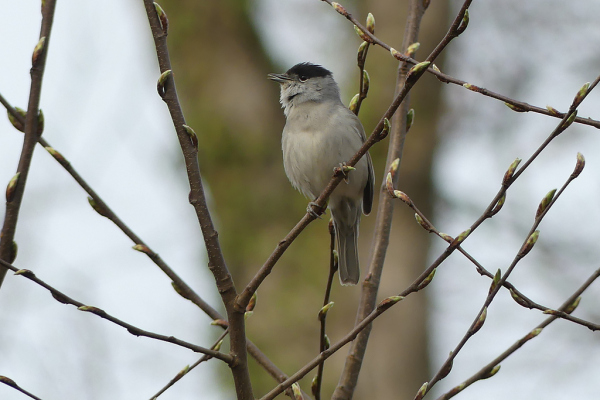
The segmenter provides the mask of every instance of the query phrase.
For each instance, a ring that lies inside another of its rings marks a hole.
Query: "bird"
[[[284,170],[293,187],[312,200],[316,199],[325,188],[331,179],[335,168],[342,166],[360,149],[367,138],[359,118],[342,103],[339,88],[333,77],[332,72],[322,66],[308,62],[304,62],[295,65],[283,74],[268,73],[268,78],[280,84],[280,101],[286,120],[282,135],[282,146]],[[338,268],[341,285],[356,285],[360,278],[360,273],[357,244],[361,212],[368,216],[372,208],[375,181],[372,161],[368,151],[346,175],[344,180],[335,189],[330,196],[328,203],[337,240]],[[309,204],[308,212],[313,211]]]

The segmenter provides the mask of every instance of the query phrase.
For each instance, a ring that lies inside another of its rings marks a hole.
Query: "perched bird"
[[[282,147],[285,172],[293,186],[311,200],[316,199],[332,178],[334,168],[344,165],[359,149],[366,139],[363,127],[359,119],[341,102],[339,89],[330,71],[319,65],[306,62],[295,65],[283,74],[269,74],[268,78],[280,84],[280,101],[286,117],[286,122],[282,135]],[[339,257],[339,274],[342,285],[354,285],[358,283],[360,275],[357,246],[361,210],[366,215],[371,211],[374,192],[374,172],[370,156],[367,152],[331,194],[328,204],[333,220],[337,241],[337,249]]]

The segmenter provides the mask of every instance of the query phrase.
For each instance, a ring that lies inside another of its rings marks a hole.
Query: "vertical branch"
[[[393,212],[393,203],[390,196],[380,196],[376,221],[374,238],[369,270],[363,283],[361,297],[355,323],[357,325],[375,310],[377,295],[390,235]],[[352,344],[339,382],[332,399],[336,400],[351,399],[355,390],[371,330],[371,324],[360,332]],[[386,165],[386,171],[390,170],[393,160],[401,161],[404,143],[407,132],[407,115],[409,107],[409,99],[407,94],[399,106],[399,111],[393,115],[391,135]],[[411,0],[409,4],[409,10],[402,47],[402,53],[406,53],[410,45],[417,42],[421,20],[430,2],[429,0]],[[450,42],[465,30],[468,22],[465,13],[473,0],[465,0],[458,14],[448,32],[429,56],[426,61],[432,62]],[[396,90],[396,94],[402,93],[407,87],[410,67],[409,63],[401,62],[399,67]],[[397,184],[399,174],[394,174],[392,183]],[[401,60],[406,56],[399,54],[397,58]]]
[[[155,3],[150,0],[144,0],[144,4],[154,41],[161,74],[158,85],[159,93],[167,105],[178,137],[184,158],[190,187],[189,201],[194,208],[203,234],[209,262],[209,268],[214,276],[218,290],[222,298],[227,314],[230,332],[230,345],[231,353],[235,360],[230,366],[235,383],[237,398],[241,400],[252,400],[253,396],[247,361],[245,326],[244,316],[245,308],[236,307],[235,301],[237,294],[233,280],[226,265],[219,241],[217,232],[213,224],[208,208],[203,188],[197,156],[197,136],[190,127],[185,124],[185,119],[178,98],[167,46],[168,20],[163,10]]]
[[[390,196],[380,196],[375,228],[374,247],[370,262],[370,268],[363,283],[363,287],[359,307],[356,318],[356,323],[360,322],[374,310],[390,234],[394,204]],[[336,400],[351,399],[355,390],[371,330],[371,324],[356,337],[352,344],[340,380],[332,398]],[[401,159],[406,135],[406,116],[409,106],[409,96],[407,95],[397,111],[392,118],[392,129],[390,133],[390,141],[386,165],[386,171],[390,169],[391,162],[397,158]],[[421,19],[426,9],[424,0],[410,0],[409,13],[401,52],[405,52],[409,45],[417,41]],[[411,65],[401,62],[399,68],[396,89],[396,95],[398,94],[406,82],[407,73]]]
[[[32,67],[30,71],[31,79],[30,92],[24,130],[24,142],[15,177],[11,181],[7,189],[6,210],[4,222],[0,236],[0,259],[12,263],[16,256],[16,248],[14,241],[19,212],[23,197],[27,178],[36,143],[43,130],[43,117],[39,113],[39,107],[43,77],[45,69],[47,52],[56,4],[56,0],[42,1],[42,21],[39,40],[33,52],[32,59]],[[8,270],[0,265],[0,287]]]
[[[320,333],[320,343],[319,350],[321,353],[329,348],[329,340],[326,334],[326,318],[328,309],[334,304],[330,302],[330,294],[335,274],[338,269],[338,263],[337,256],[335,252],[335,241],[336,237],[332,219],[329,223],[330,243],[330,266],[328,279],[322,308],[319,314],[319,319],[321,324]],[[321,400],[321,390],[324,368],[324,362],[318,366],[317,374],[312,388],[312,392],[316,400]]]

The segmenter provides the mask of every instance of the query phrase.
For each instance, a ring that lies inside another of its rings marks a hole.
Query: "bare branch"
[[[23,269],[19,269],[0,259],[0,265],[12,271],[17,275],[23,276],[49,291],[54,299],[63,304],[69,304],[75,306],[81,311],[89,312],[124,328],[131,334],[135,336],[142,336],[174,344],[201,353],[206,354],[230,364],[234,362],[234,358],[232,356],[186,342],[175,337],[158,334],[138,328],[111,315],[99,308],[86,305],[66,295],[37,277],[31,270]]]
[[[167,25],[163,22],[168,20],[166,15],[161,8],[159,17],[155,3],[151,0],[144,0],[144,5],[154,40],[161,75],[158,84],[159,93],[167,105],[178,137],[185,161],[190,187],[190,202],[194,208],[203,234],[209,261],[209,268],[213,274],[227,312],[230,330],[230,342],[231,352],[236,361],[230,365],[234,380],[238,400],[253,400],[253,396],[247,360],[245,325],[244,315],[245,307],[237,307],[236,302],[237,291],[224,259],[216,230],[207,205],[197,158],[197,148],[186,124],[177,94],[167,46]]]
[[[43,400],[22,388],[14,381],[11,379],[5,376],[0,376],[0,383],[4,383],[6,385],[11,387],[24,394],[33,399],[38,400]]]
[[[13,263],[15,256],[14,251],[15,247],[13,243],[20,209],[33,153],[38,137],[42,134],[43,126],[43,117],[40,113],[39,108],[42,86],[42,82],[44,73],[56,3],[56,0],[48,0],[43,3],[41,29],[38,43],[34,49],[32,59],[31,82],[28,106],[24,127],[24,142],[15,177],[11,182],[14,183],[11,195],[7,197],[5,217],[0,236],[0,259]],[[8,270],[0,266],[0,287]]]

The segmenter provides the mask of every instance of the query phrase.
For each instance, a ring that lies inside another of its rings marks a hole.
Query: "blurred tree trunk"
[[[275,71],[251,23],[250,1],[224,1],[162,0],[161,4],[170,18],[169,44],[174,71],[187,120],[198,134],[200,145],[199,159],[202,173],[211,195],[211,209],[215,217],[226,260],[238,287],[245,284],[262,264],[276,245],[304,214],[307,201],[291,187],[284,173],[281,158],[281,131],[285,121],[278,102],[279,87],[266,79],[266,73]],[[257,311],[248,321],[248,335],[285,372],[292,373],[318,353],[318,314],[328,271],[328,216],[311,225],[289,249],[259,291]],[[412,394],[427,377],[427,344],[425,299],[420,294],[379,323],[373,333],[359,388],[360,398],[396,398],[402,387]],[[439,105],[439,84],[428,80],[419,84],[412,100],[417,113],[416,123],[408,137],[402,168],[402,187],[427,214],[431,211],[432,195],[430,175],[436,118]],[[422,270],[427,256],[428,239],[407,210],[399,206],[381,294],[394,294]],[[371,91],[361,113],[366,130],[370,131],[392,98],[397,64],[379,49],[372,49],[367,64],[372,80]],[[405,3],[389,0],[362,1],[360,16],[372,11],[377,18],[378,34],[385,42],[401,43],[406,9]],[[359,288],[341,288],[335,280],[333,298],[339,311],[332,311],[329,324],[332,340],[351,328],[359,294]],[[417,56],[423,58],[442,35],[447,25],[445,2],[434,2],[425,16],[422,46]],[[343,350],[327,364],[323,392],[325,397],[334,390],[345,356]],[[273,380],[251,362],[255,396],[261,396],[273,386]],[[366,260],[372,232],[372,218],[364,218],[361,230],[361,260]],[[381,184],[382,168],[386,151],[382,143],[375,150],[377,184]],[[309,391],[311,375],[302,382],[302,387]]]
[[[375,323],[375,327],[372,331],[355,398],[359,399],[380,398],[412,398],[422,384],[430,378],[428,358],[428,303],[426,294],[422,292],[407,298],[405,302]],[[441,83],[426,74],[410,94],[410,107],[415,109],[415,122],[406,139],[400,171],[400,190],[406,192],[426,215],[432,216],[435,194],[432,184],[432,162],[436,144],[436,127],[441,109]],[[410,284],[427,266],[429,245],[431,236],[416,223],[412,211],[401,202],[397,202],[386,260],[379,293],[380,298],[395,294]],[[389,61],[390,55],[377,49],[371,49],[366,67],[370,74],[372,92],[366,102],[361,118],[366,126],[374,126],[393,97],[398,65]],[[363,0],[360,4],[360,16],[372,12],[376,19],[376,35],[394,48],[400,48],[403,36],[409,3],[390,0]],[[422,61],[431,51],[447,31],[449,22],[447,2],[432,1],[423,19],[419,36],[420,49],[414,58]],[[387,141],[371,150],[375,161],[378,186],[385,175],[384,167],[387,148]],[[373,237],[362,234],[364,249]],[[374,223],[375,218],[366,218],[365,227]],[[435,64],[443,69],[442,60],[438,59]]]

